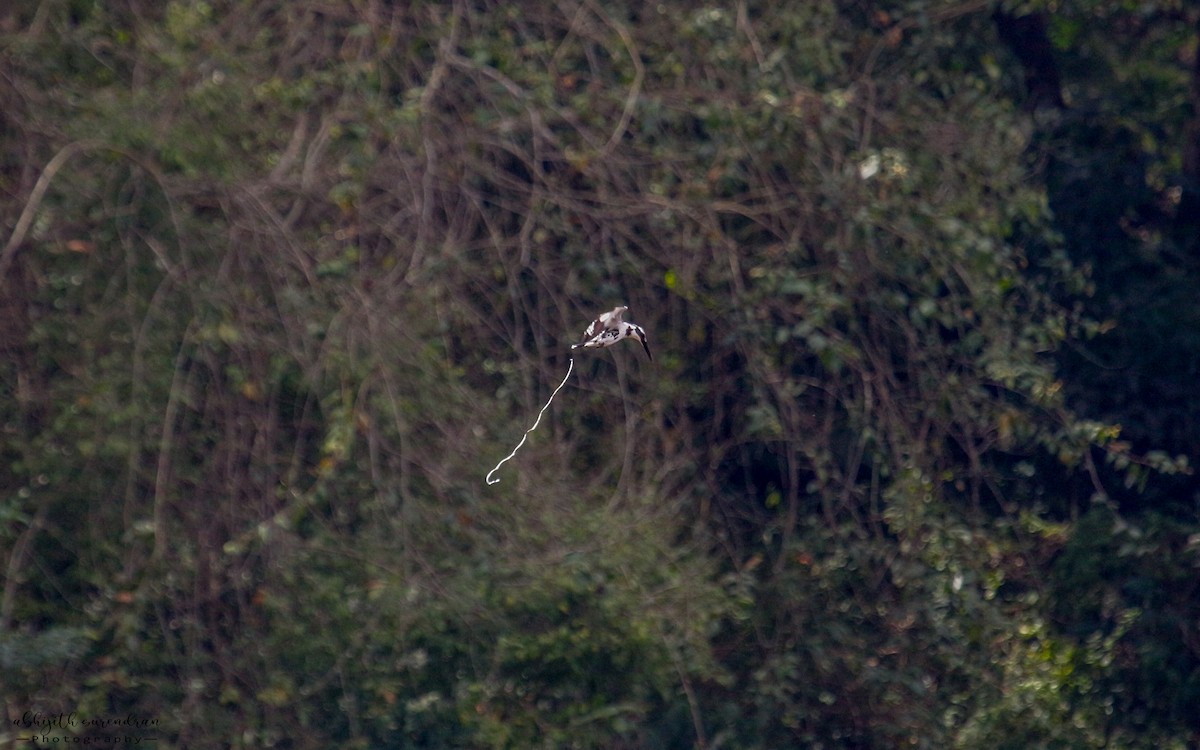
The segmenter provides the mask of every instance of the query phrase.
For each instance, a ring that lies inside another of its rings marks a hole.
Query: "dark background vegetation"
[[[1200,507],[1188,460],[1200,450],[1200,89],[1200,9],[1179,0],[678,2],[344,2],[16,0],[0,10],[0,619],[1,742],[30,736],[29,715],[152,718],[158,748],[779,748],[1183,748],[1200,743]],[[597,313],[621,302],[650,333],[653,364],[632,344],[585,354],[536,433],[489,487],[483,476],[514,444],[568,367],[568,345]],[[108,738],[127,729],[66,724],[42,733]]]

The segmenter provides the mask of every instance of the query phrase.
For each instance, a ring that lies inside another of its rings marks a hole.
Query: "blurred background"
[[[0,9],[0,682],[4,742],[143,736],[159,748],[1188,748],[1200,743],[1200,488],[1190,467],[1200,447],[1200,8],[1178,0],[645,2],[13,0]],[[484,485],[566,372],[570,345],[596,315],[622,303],[649,334],[653,363],[634,342],[577,355],[574,373],[520,453]]]

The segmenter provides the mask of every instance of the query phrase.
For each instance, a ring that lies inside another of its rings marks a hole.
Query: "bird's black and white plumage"
[[[628,308],[624,306],[617,306],[612,311],[604,313],[597,319],[590,324],[583,334],[581,342],[573,345],[571,349],[606,347],[610,346],[625,338],[636,337],[642,345],[651,361],[653,360],[647,341],[644,329],[636,324],[626,322],[622,320],[622,315]]]

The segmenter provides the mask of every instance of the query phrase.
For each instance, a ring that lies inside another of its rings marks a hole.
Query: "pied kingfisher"
[[[651,361],[653,360],[647,341],[644,329],[635,324],[622,321],[622,315],[628,308],[624,306],[617,306],[612,311],[604,313],[590,324],[583,334],[581,342],[573,345],[571,349],[585,348],[608,347],[625,338],[636,337],[642,345]]]

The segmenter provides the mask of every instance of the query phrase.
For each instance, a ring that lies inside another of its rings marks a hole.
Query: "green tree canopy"
[[[1159,444],[1154,409],[1135,419],[1146,389],[1094,376],[1114,344],[1149,334],[1190,345],[1196,304],[1186,293],[1190,176],[1196,13],[1171,4],[1086,3],[1059,14],[1038,3],[642,3],[598,2],[309,3],[49,0],[0,10],[0,218],[0,395],[0,653],[7,739],[21,737],[25,713],[153,717],[160,747],[1182,747],[1197,737],[1196,515],[1184,500],[1193,395]],[[597,313],[623,303],[650,334],[654,363],[627,346],[575,355],[575,374],[494,487],[483,481],[567,372],[570,343]],[[1127,189],[1080,187],[1127,168]],[[1133,279],[1139,263],[1155,268],[1149,285]]]

